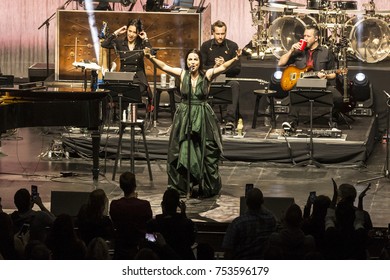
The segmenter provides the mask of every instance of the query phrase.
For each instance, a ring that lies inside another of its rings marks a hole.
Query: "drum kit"
[[[290,49],[293,44],[297,42],[302,38],[306,26],[311,25],[317,25],[320,30],[321,43],[333,49],[337,55],[340,50],[339,45],[342,40],[344,46],[347,40],[348,53],[351,57],[364,62],[371,63],[375,63],[386,59],[390,53],[390,11],[384,11],[376,10],[374,1],[372,0],[365,4],[363,4],[364,10],[358,10],[357,1],[313,0],[307,0],[307,5],[286,1],[260,0],[249,0],[251,5],[251,10],[253,26],[257,27],[257,32],[252,39],[252,47],[258,51],[251,54],[253,55],[264,56],[265,53],[272,53],[275,57],[279,58]]]

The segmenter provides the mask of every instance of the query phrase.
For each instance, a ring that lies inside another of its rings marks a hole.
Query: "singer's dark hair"
[[[135,26],[136,28],[137,33],[141,32],[142,30],[143,32],[143,24],[141,20],[141,19],[137,18],[139,19],[130,19],[127,25],[127,29],[131,26]]]
[[[203,61],[202,56],[200,50],[196,49],[190,49],[192,50],[188,51],[185,57],[185,69],[188,70],[189,70],[189,68],[187,62],[188,56],[192,53],[197,54],[199,58],[199,73],[200,71],[203,75],[204,74],[203,65]]]
[[[141,20],[141,19],[137,18],[139,19],[130,19],[127,25],[127,30],[128,30],[130,26],[135,26],[137,34],[138,34],[143,31],[143,24]],[[142,47],[142,40],[138,35],[135,42],[135,48],[137,49],[141,49]],[[126,35],[126,39],[127,41],[127,37]]]

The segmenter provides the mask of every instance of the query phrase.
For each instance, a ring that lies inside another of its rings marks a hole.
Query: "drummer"
[[[316,76],[320,79],[328,79],[327,90],[331,91],[333,95],[333,108],[332,123],[333,127],[337,127],[337,122],[343,100],[343,96],[334,86],[334,80],[336,77],[336,73],[327,74],[321,71],[335,69],[335,56],[331,50],[319,44],[319,36],[320,32],[317,26],[313,25],[308,25],[305,29],[303,39],[307,42],[306,47],[303,51],[300,51],[301,46],[301,42],[294,43],[288,52],[281,56],[277,66],[294,65],[301,69],[308,67],[315,71],[320,71]],[[292,127],[296,128],[298,124],[298,117],[299,113],[298,108],[290,105],[289,122]]]

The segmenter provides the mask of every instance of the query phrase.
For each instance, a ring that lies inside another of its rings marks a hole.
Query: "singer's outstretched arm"
[[[152,56],[151,51],[149,48],[145,48],[144,51],[145,56],[151,60],[153,64],[155,64],[158,68],[171,75],[176,76],[180,76],[182,73],[182,68],[178,68],[169,66],[169,65],[162,61],[158,59],[153,55]],[[242,53],[242,49],[238,49],[237,51],[237,55],[233,58],[225,62],[219,66],[214,68],[211,68],[206,71],[206,75],[207,79],[211,81],[211,80],[228,69],[232,66],[234,62],[238,60]]]
[[[151,49],[149,48],[145,48],[144,51],[145,56],[150,59],[150,61],[160,69],[169,74],[175,76],[180,76],[182,72],[182,68],[178,68],[169,66],[169,65],[162,61],[156,58],[156,56],[151,54]]]

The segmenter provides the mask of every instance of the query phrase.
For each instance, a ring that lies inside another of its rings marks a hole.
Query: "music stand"
[[[139,85],[133,82],[134,77],[135,73],[133,72],[106,72],[104,79],[104,84],[100,85],[100,87],[106,89],[110,90],[112,98],[118,97],[119,109],[119,118],[121,117],[122,111],[122,99],[131,103],[142,103],[142,96]]]
[[[331,91],[326,90],[326,79],[310,79],[309,86],[305,87],[306,83],[299,83],[299,80],[307,80],[305,79],[299,79],[297,85],[297,90],[290,90],[290,102],[291,106],[306,106],[309,102],[310,112],[310,129],[309,160],[299,163],[295,166],[310,166],[314,165],[318,168],[322,167],[322,165],[314,159],[313,130],[313,110],[314,104],[324,107],[330,107],[330,113],[332,113],[333,101],[333,96]]]

